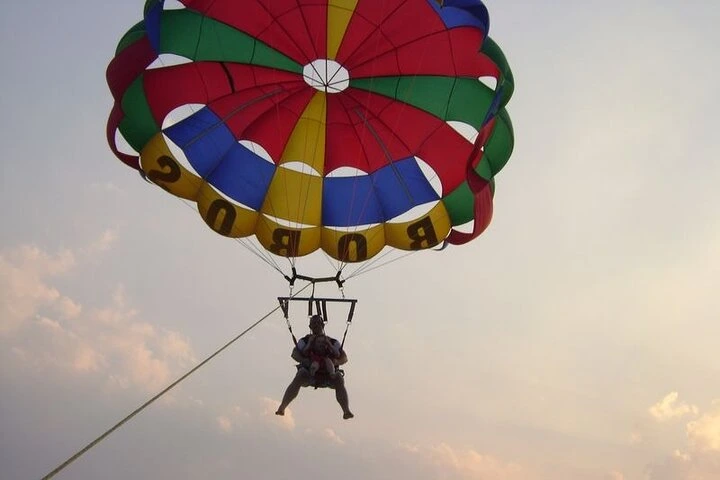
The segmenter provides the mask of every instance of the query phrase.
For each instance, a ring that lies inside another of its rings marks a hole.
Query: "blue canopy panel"
[[[165,134],[183,150],[190,164],[199,175],[214,187],[228,197],[241,204],[256,210],[260,209],[276,168],[276,166],[256,154],[238,142],[219,116],[206,107],[189,117],[166,129]]]
[[[223,157],[237,142],[232,133],[218,116],[207,107],[202,109],[163,131],[176,144],[182,149],[194,170],[203,178],[207,178],[221,161]]]
[[[442,6],[439,5],[437,0],[427,0],[438,13],[448,29],[456,27],[467,26],[477,27],[487,35],[489,28],[489,13],[483,3],[479,0],[444,0]]]
[[[208,177],[207,181],[222,193],[236,201],[259,212],[276,168],[273,164],[263,159],[241,144],[235,143],[233,147],[228,151],[219,164]]]
[[[414,156],[395,162],[371,174],[352,177],[325,177],[323,186],[322,225],[334,227],[348,227],[383,223],[405,213],[415,207],[429,202],[438,201],[439,197],[423,173]]]

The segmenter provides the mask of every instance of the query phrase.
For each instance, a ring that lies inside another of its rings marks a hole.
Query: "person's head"
[[[318,314],[314,314],[316,315],[312,315],[309,321],[309,327],[312,332],[317,335],[323,333],[324,329],[324,321],[322,316]]]

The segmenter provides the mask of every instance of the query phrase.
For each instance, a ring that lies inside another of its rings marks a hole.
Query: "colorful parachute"
[[[166,9],[163,0],[147,0],[143,20],[124,34],[106,74],[115,101],[106,132],[116,156],[171,194],[196,202],[203,220],[215,231],[230,238],[254,236],[265,249],[279,256],[299,257],[320,249],[341,262],[358,262],[371,258],[387,246],[405,250],[427,249],[443,243],[462,244],[478,236],[488,225],[492,214],[493,178],[509,159],[513,144],[512,126],[505,107],[513,91],[512,75],[500,48],[487,36],[489,21],[485,5],[476,0],[181,0],[185,8]],[[122,153],[116,144],[117,131],[140,156]]]

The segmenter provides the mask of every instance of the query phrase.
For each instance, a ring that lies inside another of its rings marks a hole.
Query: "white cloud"
[[[63,330],[59,322],[46,317],[38,317],[38,325],[44,328],[55,331],[61,331]]]
[[[103,352],[108,352],[107,356],[112,357],[111,361],[117,370],[114,381],[115,386],[139,386],[149,391],[155,391],[168,385],[181,370],[196,361],[191,345],[178,332],[168,331],[137,320],[138,314],[136,310],[122,306],[125,302],[123,295],[124,289],[119,288],[115,295],[115,306],[95,312],[95,325],[99,326],[97,340],[101,343]]]
[[[262,397],[261,400],[263,407],[263,415],[273,423],[287,430],[294,430],[296,427],[296,422],[289,407],[285,409],[284,416],[275,415],[275,412],[280,403],[279,401],[266,397]]]
[[[103,355],[89,345],[79,345],[75,351],[72,363],[74,369],[79,372],[97,372],[108,365]]]
[[[401,450],[409,454],[420,458],[436,471],[438,478],[450,478],[460,480],[530,480],[539,478],[518,464],[507,462],[489,455],[484,455],[470,448],[458,449],[446,443],[440,443],[430,448],[402,443],[399,446]]]
[[[58,312],[67,319],[79,314],[81,306],[63,295],[54,287],[47,283],[47,279],[69,271],[75,264],[75,255],[66,249],[52,256],[33,246],[23,246],[18,248],[0,253],[0,335],[7,335],[18,330],[45,308]]]
[[[235,406],[228,409],[222,414],[216,417],[215,421],[220,430],[225,433],[230,433],[247,422],[250,418],[250,414],[239,406]],[[202,402],[194,401],[196,406],[202,406]],[[195,399],[191,399],[192,402]]]
[[[665,458],[663,462],[650,465],[647,469],[646,474],[646,480],[717,480],[720,476],[720,456],[716,454],[709,455],[705,454],[692,455],[685,453],[676,452],[676,453]]]
[[[180,371],[195,359],[191,346],[179,333],[165,330],[137,320],[137,310],[113,306],[100,309],[93,309],[81,315],[78,321],[68,325],[44,316],[29,325],[28,337],[19,337],[14,340],[23,349],[26,364],[41,370],[60,369],[69,374],[84,374],[95,373],[106,376],[107,385],[112,388],[139,388],[153,393],[168,385]]]
[[[673,453],[673,457],[685,462],[690,461],[691,461],[692,458],[691,458],[690,454],[683,452],[678,449],[676,449]]]
[[[233,421],[229,418],[225,416],[218,416],[216,419],[218,425],[220,429],[224,432],[228,433],[232,432],[233,428]]]
[[[329,428],[324,428],[323,433],[324,437],[330,440],[331,442],[343,445],[345,444],[345,441],[341,438],[338,435],[333,429]]]
[[[682,402],[678,402],[678,392],[671,392],[660,401],[648,409],[649,413],[658,421],[662,422],[673,419],[682,417],[688,415],[698,415],[698,407]]]
[[[698,419],[687,424],[687,434],[689,443],[692,449],[701,452],[720,452],[720,400],[715,400],[713,404],[711,411],[703,415]]]
[[[506,463],[489,455],[484,455],[471,449],[457,451],[447,444],[442,443],[432,449],[432,458],[435,463],[443,468],[450,468],[466,478],[489,480],[495,480],[526,479],[527,475],[519,465],[510,463]]]
[[[138,311],[128,306],[124,288],[119,286],[113,296],[111,305],[101,308],[85,308],[80,301],[62,294],[57,288],[49,283],[77,267],[76,254],[67,249],[53,255],[33,246],[22,246],[15,249],[0,252],[0,334],[8,344],[8,350],[13,353],[13,360],[28,368],[77,375],[97,374],[105,376],[108,385],[114,388],[141,388],[148,391],[155,391],[168,385],[178,370],[194,362],[195,358],[190,344],[181,334],[154,326],[140,320]],[[90,249],[99,251],[107,248],[115,237],[111,231],[106,231]]]
[[[7,335],[20,329],[39,314],[46,310],[59,315],[61,319],[75,319],[82,313],[83,307],[81,303],[62,294],[57,287],[50,283],[53,279],[69,272],[78,266],[78,258],[86,258],[91,254],[108,251],[117,237],[115,230],[108,229],[86,248],[79,248],[74,251],[67,249],[52,254],[32,245],[25,245],[12,249],[7,249],[0,252],[0,335]]]
[[[687,445],[682,449],[675,449],[672,454],[668,455],[660,462],[652,464],[648,467],[647,480],[714,480],[720,477],[720,400],[715,400],[710,410],[698,418],[687,423],[686,428]]]
[[[62,318],[66,319],[70,319],[77,318],[81,314],[82,310],[82,306],[71,299],[66,297],[62,297],[58,302],[56,306],[58,312]]]
[[[161,351],[165,357],[173,359],[179,364],[185,366],[196,363],[196,359],[194,355],[188,339],[184,337],[178,332],[166,332],[159,342]]]
[[[105,252],[109,250],[117,239],[118,237],[117,231],[113,229],[107,229],[102,233],[98,239],[97,239],[88,247],[87,252],[89,254],[95,254]]]
[[[169,384],[171,380],[169,365],[162,359],[157,357],[144,338],[136,336],[131,332],[119,332],[112,343],[112,350],[116,352],[121,368],[125,371],[133,385],[140,385],[150,391],[155,391]]]
[[[398,446],[403,450],[409,453],[416,454],[420,452],[420,446],[403,442],[400,442]]]

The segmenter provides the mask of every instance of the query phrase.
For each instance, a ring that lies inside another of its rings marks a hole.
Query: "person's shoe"
[[[348,411],[343,414],[343,419],[350,419],[354,417],[354,414]]]
[[[275,415],[282,416],[284,416],[284,410],[282,410],[278,409],[275,413]]]

